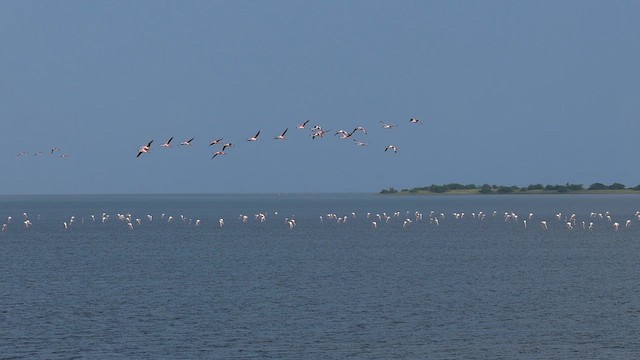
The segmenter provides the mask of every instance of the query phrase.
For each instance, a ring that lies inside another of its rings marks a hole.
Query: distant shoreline
[[[600,183],[595,183],[586,188],[581,184],[548,185],[538,184],[532,184],[526,187],[482,184],[484,185],[479,186],[472,184],[465,185],[457,183],[451,183],[438,185],[434,184],[429,186],[419,187],[408,189],[397,190],[392,187],[380,191],[380,194],[389,195],[483,195],[496,194],[500,195],[513,194],[527,195],[536,194],[547,194],[551,195],[558,194],[621,194],[640,194],[640,185],[630,188],[626,187],[624,184],[618,183],[607,185]]]
[[[450,195],[454,196],[459,195],[604,195],[625,194],[640,195],[640,191],[631,189],[617,190],[586,190],[562,192],[551,190],[537,190],[515,191],[507,193],[496,192],[484,193],[479,192],[478,189],[467,189],[463,190],[452,190],[444,192],[434,192],[426,190],[413,191],[405,190],[394,192],[378,193],[381,195],[401,195],[399,196],[408,195]]]

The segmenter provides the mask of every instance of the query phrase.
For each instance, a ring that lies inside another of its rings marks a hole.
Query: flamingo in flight
[[[247,141],[251,141],[251,142],[259,140],[258,139],[258,137],[260,133],[260,131],[258,131],[254,136],[247,139]]]
[[[423,125],[422,121],[419,121],[421,120],[414,118],[409,119],[410,123],[414,124],[418,124]]]
[[[171,141],[172,141],[174,137],[169,138],[164,144],[161,144],[161,147],[171,147]]]
[[[356,127],[353,131],[352,134],[356,132],[357,131],[362,131],[366,136],[367,134],[367,132],[365,128],[361,126]]]
[[[223,144],[223,146],[222,151],[223,151],[227,148],[231,147],[234,145],[231,143],[225,143],[227,144]]]
[[[346,139],[352,136],[355,131],[355,130],[350,133],[349,133],[344,130],[339,130],[333,135],[335,136],[339,134],[341,139]]]
[[[193,139],[194,141],[194,137],[192,137],[192,138],[186,141],[181,142],[180,145],[187,146],[191,146],[192,144]]]
[[[394,151],[394,153],[397,153],[397,147],[394,145],[390,145],[386,146],[384,151],[390,150],[390,149]]]
[[[383,128],[386,129],[391,129],[399,125],[395,124],[388,124],[381,121],[380,121],[382,125]]]
[[[279,140],[286,140],[285,135],[288,130],[288,128],[284,130],[281,134],[276,136],[275,138],[274,136],[274,139]]]
[[[220,138],[218,139],[212,140],[209,145],[210,146],[217,144],[219,144],[223,139],[224,138]]]
[[[307,120],[305,121],[301,124],[296,127],[299,129],[304,129],[306,125],[309,121],[310,120]]]
[[[226,153],[222,151],[217,151],[213,153],[213,155],[212,159],[219,155],[226,155]]]
[[[331,130],[325,130],[318,126],[315,126],[313,131],[311,135],[312,139],[314,139],[317,137],[323,137],[327,134],[326,133],[330,131]]]
[[[142,154],[144,153],[148,153],[150,151],[153,140],[151,140],[147,145],[139,147],[139,151],[136,157],[138,157]]]

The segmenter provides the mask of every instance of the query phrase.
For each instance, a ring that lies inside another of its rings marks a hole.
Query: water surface
[[[275,358],[279,359],[536,358],[638,358],[640,354],[640,261],[640,222],[635,215],[640,208],[640,197],[631,195],[475,196],[386,196],[351,194],[313,194],[303,195],[0,196],[0,221],[12,220],[0,235],[0,346],[2,358],[32,359],[101,358]],[[402,214],[388,222],[376,220],[376,214]],[[116,216],[131,214],[133,230]],[[565,221],[575,213],[574,229],[567,229]],[[327,213],[347,218],[346,222],[330,220]],[[504,212],[518,215],[518,220],[505,221]],[[285,220],[293,217],[297,225],[291,230]],[[27,228],[23,225],[25,211],[32,225]],[[254,215],[264,213],[267,221],[257,221]],[[548,230],[541,229],[540,220],[548,221]],[[416,210],[424,215],[422,221],[415,220]],[[487,215],[482,221],[473,217],[481,212]],[[246,224],[239,220],[242,213],[248,216]],[[592,231],[581,227],[593,221]],[[439,225],[428,219],[432,211]],[[111,215],[103,224],[103,213]],[[412,223],[402,227],[407,217]],[[613,222],[621,224],[615,232]]]

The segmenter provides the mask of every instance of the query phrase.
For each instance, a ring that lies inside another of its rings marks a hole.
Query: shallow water
[[[640,208],[640,196],[578,195],[446,196],[310,195],[15,196],[0,197],[0,221],[12,220],[0,235],[0,352],[2,358],[192,358],[363,359],[426,358],[638,358],[640,354],[640,222],[634,215]],[[402,215],[387,222],[375,220],[375,214],[398,212]],[[117,218],[117,214],[131,213],[133,230]],[[328,219],[329,212],[348,217],[344,224]],[[575,229],[567,229],[565,219],[576,213]],[[518,220],[505,221],[504,212],[518,214]],[[284,219],[294,217],[297,225],[291,230]],[[257,221],[253,214],[266,213],[266,222]],[[583,229],[582,221],[595,223],[592,230]],[[25,229],[23,211],[33,224]],[[487,215],[482,221],[472,216],[481,211]],[[424,214],[422,221],[415,220],[415,210]],[[541,229],[540,220],[548,221],[548,230]],[[440,225],[428,219],[432,210]],[[239,214],[249,215],[246,223],[239,221]],[[101,220],[103,212],[111,216],[104,224]],[[464,213],[464,218],[455,219],[453,213]],[[603,214],[603,218],[590,216],[591,212]],[[406,217],[414,221],[403,227]],[[612,222],[621,223],[616,232]]]

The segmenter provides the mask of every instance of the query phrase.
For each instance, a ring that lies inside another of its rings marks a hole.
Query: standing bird
[[[386,151],[390,149],[394,151],[394,153],[397,153],[397,147],[393,145],[389,145],[387,146],[386,146],[384,151],[386,152]]]
[[[251,141],[251,142],[259,140],[258,139],[258,137],[260,133],[260,131],[258,131],[254,136],[247,139],[247,141]]]
[[[165,143],[160,145],[162,147],[171,147],[171,141],[172,141],[174,137],[172,137],[168,139]]]
[[[192,138],[186,141],[181,142],[180,145],[187,146],[191,146],[192,144],[193,139],[194,141],[194,137],[192,137]]]
[[[275,138],[274,136],[274,139],[279,140],[286,140],[285,135],[288,130],[288,128],[284,130],[281,134],[276,136]]]
[[[151,140],[148,144],[144,146],[140,146],[138,150],[140,150],[139,151],[136,157],[138,157],[142,154],[144,153],[148,153],[150,151],[153,140]],[[61,157],[63,156],[65,155],[61,155]]]

